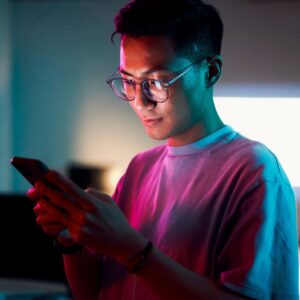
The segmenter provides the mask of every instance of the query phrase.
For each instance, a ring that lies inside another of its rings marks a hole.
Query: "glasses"
[[[117,96],[123,100],[127,101],[131,101],[135,99],[136,95],[136,85],[140,85],[144,94],[151,100],[155,102],[161,103],[166,101],[169,96],[169,92],[168,88],[187,73],[194,65],[204,60],[206,58],[201,58],[177,72],[177,75],[168,81],[164,81],[152,79],[144,79],[139,83],[133,80],[129,79],[122,78],[119,70],[106,80],[107,84],[111,86],[112,89]]]

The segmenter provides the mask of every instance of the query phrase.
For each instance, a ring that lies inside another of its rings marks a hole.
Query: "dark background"
[[[52,238],[43,233],[41,229],[35,224],[35,216],[33,210],[33,203],[24,195],[2,195],[0,197],[0,236],[1,240],[0,253],[0,277],[9,278],[21,278],[32,279],[65,283],[66,281],[63,269],[63,264],[62,257],[54,247]]]

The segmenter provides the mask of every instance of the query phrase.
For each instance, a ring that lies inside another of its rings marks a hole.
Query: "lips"
[[[148,119],[143,119],[143,122],[146,126],[151,127],[155,126],[156,125],[161,121],[162,121],[162,118],[146,118]]]

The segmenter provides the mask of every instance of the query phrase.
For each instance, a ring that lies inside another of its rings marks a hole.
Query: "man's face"
[[[169,145],[177,146],[190,143],[202,137],[203,133],[203,118],[206,113],[206,109],[205,100],[208,96],[206,85],[205,74],[207,70],[207,61],[205,60],[198,64],[194,65],[184,76],[169,87],[169,96],[168,100],[162,103],[156,103],[148,99],[143,93],[140,85],[136,85],[136,96],[134,100],[130,102],[131,106],[142,122],[147,133],[151,138],[159,140],[167,139]],[[164,81],[168,81],[180,70],[194,62],[186,57],[176,54],[170,41],[168,38],[154,36],[150,37],[143,37],[135,38],[126,36],[122,38],[120,53],[120,70],[124,78],[133,80],[139,83],[144,79],[155,79]]]

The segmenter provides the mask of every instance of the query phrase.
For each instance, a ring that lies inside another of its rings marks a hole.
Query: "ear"
[[[212,86],[218,81],[221,76],[221,72],[223,63],[223,61],[220,55],[216,55],[208,59],[208,68],[206,80],[207,84],[207,87],[211,87]]]

